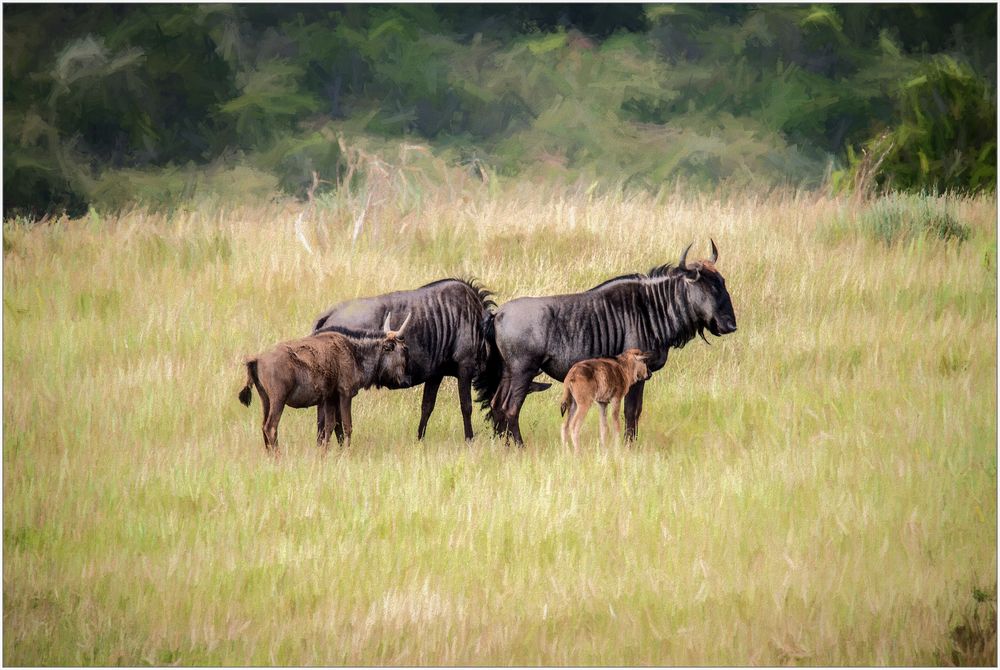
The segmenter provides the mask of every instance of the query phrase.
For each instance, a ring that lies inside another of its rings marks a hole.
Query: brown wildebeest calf
[[[320,405],[325,413],[324,431],[318,438],[318,445],[327,450],[330,436],[338,426],[343,430],[345,448],[349,446],[352,431],[351,412],[352,399],[360,389],[387,383],[404,385],[408,383],[406,371],[408,352],[402,336],[410,319],[409,314],[397,331],[390,330],[390,312],[382,327],[383,332],[320,332],[310,336],[281,343],[269,350],[245,361],[247,376],[245,387],[239,393],[239,400],[248,407],[251,400],[251,384],[256,387],[263,406],[263,422],[262,429],[266,451],[278,453],[277,428],[285,405],[296,408],[304,408]]]
[[[578,437],[580,429],[591,404],[598,402],[600,411],[600,438],[602,446],[606,444],[606,409],[610,402],[616,441],[621,431],[619,412],[622,399],[634,383],[648,379],[650,374],[644,361],[648,355],[633,347],[615,358],[603,358],[589,359],[578,362],[571,367],[564,380],[564,391],[560,409],[565,418],[561,430],[561,441],[564,447],[570,430],[574,449],[578,449]]]

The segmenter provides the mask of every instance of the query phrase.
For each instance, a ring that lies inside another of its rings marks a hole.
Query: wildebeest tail
[[[473,380],[473,386],[476,392],[476,400],[484,411],[490,412],[490,404],[500,384],[503,366],[503,360],[496,345],[495,336],[495,327],[494,323],[495,315],[492,311],[487,311],[484,316],[482,325],[483,335],[487,350],[486,361],[480,372]]]
[[[560,406],[560,416],[564,415],[570,406],[572,401],[572,396],[569,384],[564,383],[564,387],[562,400]]]
[[[250,406],[252,398],[251,385],[256,384],[257,376],[257,359],[248,359],[245,363],[247,371],[247,377],[245,385],[238,395],[240,402],[246,406]]]

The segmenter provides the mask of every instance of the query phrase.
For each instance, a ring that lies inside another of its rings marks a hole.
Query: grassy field
[[[329,197],[309,211],[292,202],[199,205],[160,215],[141,211],[32,225],[8,220],[3,228],[3,659],[6,664],[895,664],[996,664],[997,356],[996,198],[887,198],[869,204],[808,193],[709,197],[669,190],[655,197],[491,184],[479,194],[466,185],[381,202]],[[515,297],[582,290],[613,275],[676,261],[687,242],[702,256],[714,236],[739,320],[738,333],[672,353],[668,366],[648,383],[639,441],[633,448],[599,449],[595,412],[584,429],[585,447],[579,457],[559,447],[559,387],[530,398],[521,417],[528,448],[514,450],[491,438],[480,416],[475,442],[464,444],[454,380],[445,383],[424,444],[414,441],[421,390],[363,392],[355,403],[355,446],[322,459],[314,448],[314,412],[289,410],[279,427],[284,456],[277,463],[263,454],[258,399],[248,411],[237,402],[242,356],[307,332],[314,316],[338,300],[418,285],[443,276],[476,276],[503,302]]]

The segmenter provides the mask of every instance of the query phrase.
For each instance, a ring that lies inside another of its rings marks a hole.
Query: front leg
[[[421,413],[418,429],[417,439],[422,440],[425,436],[427,424],[436,402],[436,397],[443,378],[441,375],[427,380],[424,384],[422,400]]]
[[[638,421],[642,411],[644,381],[637,381],[630,389],[625,397],[624,405],[625,421],[625,439],[627,443],[635,440],[637,436]]]
[[[472,440],[474,436],[472,425],[472,414],[473,408],[471,391],[473,375],[472,371],[461,367],[457,378],[458,392],[466,442]]]
[[[319,409],[324,417],[324,427],[319,446],[321,447],[324,454],[329,450],[330,435],[334,432],[334,429],[339,427],[338,412],[338,398],[335,394],[325,397]],[[338,444],[343,438],[338,434]]]

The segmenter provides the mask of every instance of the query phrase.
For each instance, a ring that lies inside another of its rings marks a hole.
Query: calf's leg
[[[275,397],[270,399],[270,406],[262,427],[266,450],[274,453],[275,456],[279,455],[277,430],[284,407],[284,397]]]
[[[606,447],[607,419],[606,415],[607,407],[607,403],[598,403],[600,424],[600,443],[602,447]]]
[[[352,398],[346,394],[341,393],[339,397],[339,410],[341,423],[344,435],[344,448],[350,448],[352,430],[351,409]]]
[[[584,420],[592,402],[589,398],[579,401],[578,407],[571,425],[571,435],[574,451],[579,452],[579,434]]]
[[[620,416],[621,398],[616,397],[612,399],[610,406],[610,410],[613,427],[613,441],[616,445],[620,443],[621,439],[621,425]]]
[[[324,398],[319,408],[324,417],[324,430],[319,445],[325,454],[329,450],[330,436],[334,432],[334,428],[338,426],[337,410],[339,401],[337,395],[332,395]],[[338,443],[340,439],[338,436]]]
[[[560,435],[562,447],[565,447],[567,442],[570,424],[573,417],[577,409],[577,407],[575,399],[571,397],[570,403],[561,427]]]

